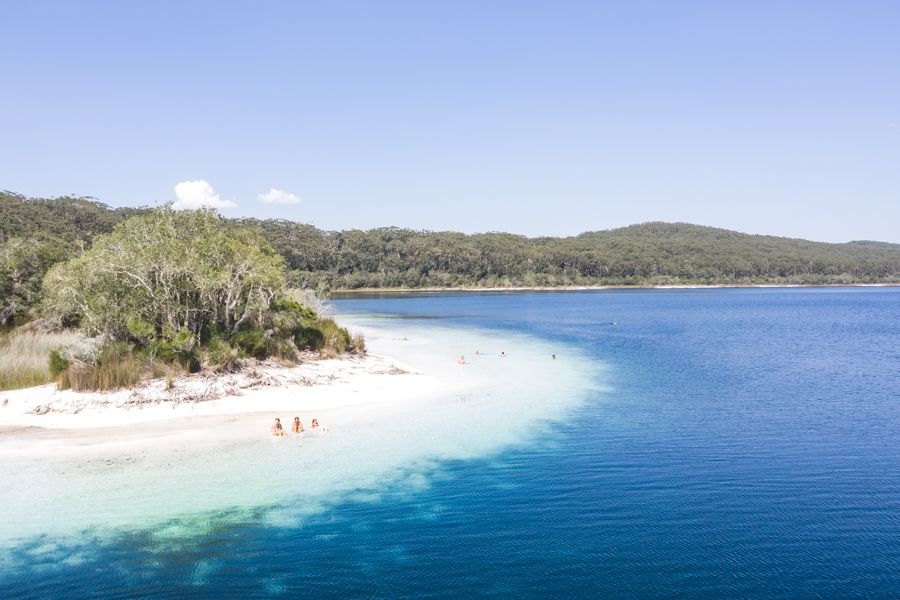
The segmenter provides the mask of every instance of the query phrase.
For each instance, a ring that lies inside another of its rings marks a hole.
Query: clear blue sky
[[[211,186],[190,189],[236,203],[223,214],[289,218],[331,229],[392,225],[467,232],[501,230],[532,235],[565,235],[652,220],[685,221],[746,231],[832,241],[871,239],[900,242],[900,2],[676,2],[223,2],[45,2],[28,0],[0,6],[0,188],[32,196],[89,195],[116,206],[175,201],[178,182],[204,180]],[[303,199],[300,204],[271,204],[257,199],[274,188]]]

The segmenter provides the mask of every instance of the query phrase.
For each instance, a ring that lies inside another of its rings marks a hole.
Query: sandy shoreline
[[[291,367],[265,363],[239,373],[210,376],[196,375],[177,379],[169,390],[163,380],[147,381],[134,389],[102,393],[84,393],[57,390],[53,384],[0,393],[0,454],[15,454],[88,447],[156,442],[164,438],[237,439],[265,435],[274,417],[279,416],[287,428],[294,416],[300,416],[307,429],[313,416],[326,424],[330,418],[346,422],[374,407],[400,403],[431,393],[438,385],[437,380],[391,358],[372,354],[365,356],[310,361]]]
[[[900,287],[900,282],[889,282],[887,283],[846,283],[824,284],[684,284],[662,285],[609,285],[543,286],[472,287],[433,287],[411,288],[370,288],[336,289],[332,292],[345,296],[351,296],[355,294],[398,293],[445,293],[449,292],[468,293],[493,292],[545,292],[608,290],[681,289],[741,289],[766,288],[873,287]]]
[[[586,400],[597,401],[605,375],[604,365],[556,342],[511,332],[442,326],[431,322],[344,316],[341,320],[363,335],[374,354],[365,358],[308,362],[295,369],[277,368],[260,378],[266,383],[242,388],[239,382],[229,381],[235,394],[197,401],[204,378],[175,384],[182,400],[155,398],[164,382],[147,385],[150,402],[134,402],[129,392],[81,395],[78,400],[48,387],[0,393],[0,446],[0,470],[5,474],[0,496],[5,518],[0,520],[0,569],[46,560],[43,539],[70,554],[90,552],[98,540],[116,540],[127,532],[144,531],[158,543],[175,545],[201,538],[225,524],[251,523],[293,528],[342,499],[378,498],[381,493],[415,493],[448,461],[483,458],[520,444],[540,444]],[[286,422],[299,415],[307,431],[275,439],[268,430],[276,415]],[[312,417],[329,426],[327,434],[309,431]],[[465,352],[468,365],[458,365],[457,358]]]

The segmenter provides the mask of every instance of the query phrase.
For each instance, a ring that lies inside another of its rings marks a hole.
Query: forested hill
[[[769,236],[750,235],[721,229],[678,223],[650,223],[562,238],[532,238],[504,233],[464,234],[449,232],[426,232],[387,228],[364,231],[325,232],[308,225],[284,221],[261,221],[250,219],[240,222],[263,229],[265,237],[284,255],[296,277],[309,283],[325,282],[336,288],[506,286],[718,284],[807,283],[850,283],[900,281],[900,244],[865,242],[833,244]]]
[[[282,220],[239,219],[232,223],[257,228],[286,259],[292,284],[344,288],[515,286],[708,284],[819,283],[900,282],[900,244],[864,241],[835,244],[749,234],[688,224],[650,223],[562,238],[532,238],[504,233],[466,234],[389,228],[327,232],[308,225]],[[0,312],[0,322],[10,315],[10,305],[33,307],[40,298],[41,279],[49,266],[90,246],[93,236],[111,231],[116,224],[146,209],[113,208],[86,198],[29,199],[12,193],[0,193]]]

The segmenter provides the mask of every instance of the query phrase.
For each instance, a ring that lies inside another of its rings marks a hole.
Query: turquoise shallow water
[[[439,461],[406,480],[392,480],[380,488],[345,494],[297,528],[247,519],[209,528],[202,537],[181,545],[159,544],[149,532],[137,530],[91,544],[89,553],[46,552],[41,562],[32,546],[27,566],[0,574],[0,597],[256,597],[260,596],[427,598],[490,596],[525,598],[896,598],[900,576],[900,289],[837,288],[833,289],[672,290],[380,297],[337,301],[340,313],[381,317],[383,322],[484,330],[539,338],[559,355],[556,369],[575,353],[605,366],[604,385],[573,405],[564,419],[521,443],[481,457]],[[542,392],[553,406],[553,388]]]

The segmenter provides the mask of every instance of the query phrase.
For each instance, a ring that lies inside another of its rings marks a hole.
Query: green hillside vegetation
[[[322,289],[529,286],[707,284],[734,285],[769,284],[824,284],[900,282],[900,245],[867,241],[833,244],[769,236],[760,236],[682,223],[650,223],[562,238],[532,238],[504,233],[465,234],[389,228],[333,232],[286,220],[222,219],[220,223],[258,232],[253,244],[264,239],[284,261],[288,287]],[[7,193],[0,195],[0,323],[22,322],[36,316],[41,299],[43,278],[52,265],[90,249],[95,237],[133,216],[146,214],[149,209],[113,209],[86,198],[30,199]]]
[[[133,208],[115,209],[86,198],[63,197],[51,200],[29,199],[15,194],[0,192],[0,325],[10,324],[17,318],[28,317],[28,309],[40,303],[42,277],[52,265],[68,258],[89,247],[94,235],[110,232],[116,224],[136,214],[138,210]]]
[[[323,232],[310,226],[283,221],[243,220],[245,224],[257,227],[287,261],[293,279],[311,285],[326,284],[335,289],[376,288],[614,285],[718,284],[731,285],[770,284],[822,284],[900,282],[900,244],[859,243],[833,244],[768,236],[756,236],[720,229],[680,223],[650,223],[562,238],[531,238],[505,233],[465,234],[449,232],[423,232],[389,227],[365,231]]]
[[[533,238],[505,233],[464,234],[451,232],[427,232],[385,227],[366,231],[323,232],[310,225],[281,220],[241,220],[241,224],[256,227],[286,260],[294,280],[314,286],[324,284],[335,289],[425,287],[710,284],[820,284],[900,282],[900,245],[875,242],[825,243],[769,236],[750,235],[727,230],[680,223],[649,223],[561,238]]]

